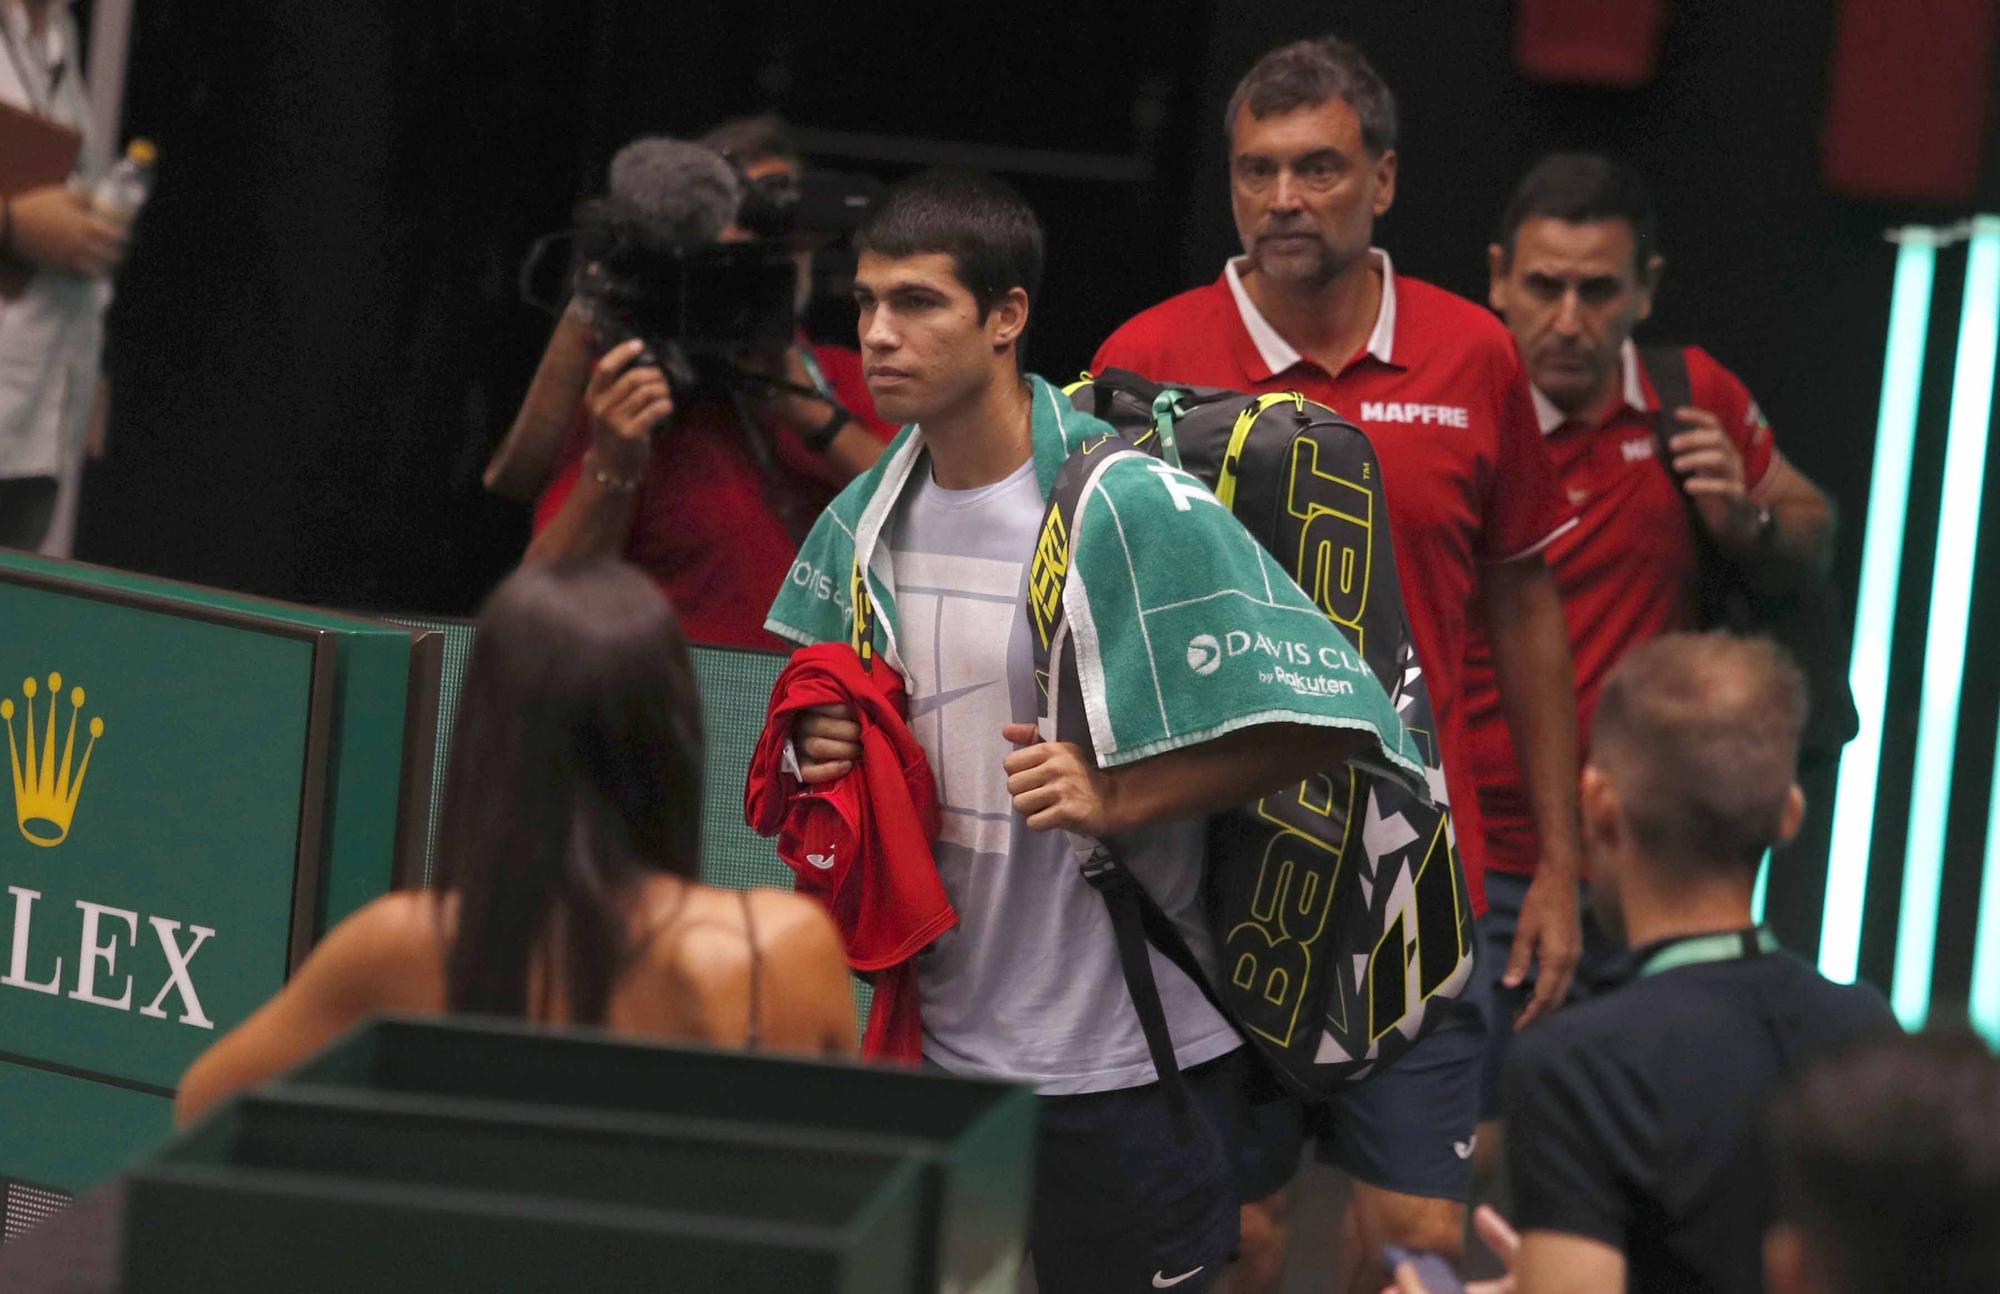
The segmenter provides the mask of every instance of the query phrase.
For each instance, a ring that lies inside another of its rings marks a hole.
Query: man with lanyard
[[[790,567],[805,528],[841,486],[878,459],[891,427],[876,418],[854,352],[799,341],[778,353],[737,356],[736,364],[818,392],[818,398],[786,393],[737,403],[718,397],[682,400],[678,413],[663,370],[638,361],[645,344],[636,339],[611,348],[595,361],[553,478],[535,505],[535,534],[525,558],[619,554],[653,576],[672,599],[691,642],[771,650],[784,646],[761,628],[764,612]],[[798,171],[800,160],[774,117],[727,121],[703,140],[747,180]],[[594,354],[597,344],[584,303],[573,301],[550,345]],[[808,251],[798,253],[801,295],[808,289]],[[724,241],[748,238],[748,232],[732,226]],[[613,159],[614,194],[620,167]]]
[[[1237,1248],[1238,1205],[1233,1149],[1242,1039],[1188,975],[1155,950],[1147,959],[1171,1038],[1173,1075],[1156,1068],[1119,957],[1108,906],[1082,872],[1102,840],[1201,958],[1214,958],[1202,914],[1203,816],[1362,757],[1421,786],[1415,748],[1367,666],[1313,602],[1196,478],[1140,453],[1118,451],[1107,425],[1080,413],[1050,384],[1022,373],[1018,357],[1044,260],[1040,223],[1017,194],[988,178],[931,172],[893,188],[859,232],[856,288],[865,376],[883,414],[911,420],[876,467],[849,486],[820,519],[770,616],[771,631],[803,644],[851,641],[876,670],[896,669],[907,683],[910,723],[939,788],[938,870],[960,922],[919,957],[924,1058],[947,1071],[1033,1083],[1042,1098],[1029,1249],[1041,1294],[1211,1289]],[[1027,600],[1036,553],[1059,554],[1068,649],[1051,652],[1049,731],[1038,731],[1039,689]],[[800,778],[811,785],[853,775],[862,753],[855,721],[842,707],[801,717],[792,732]],[[1296,643],[1308,678],[1241,660],[1205,662],[1191,646],[1235,632]],[[1093,468],[1063,529],[1044,530],[1044,511],[1071,454]],[[1071,731],[1081,710],[1091,745],[1046,738]]]
[[[109,299],[108,277],[125,253],[125,228],[93,212],[83,187],[101,171],[105,157],[91,120],[78,63],[80,52],[76,28],[61,0],[0,0],[0,101],[83,135],[83,144],[71,181],[27,189],[0,202],[0,547],[67,549],[68,536],[51,533],[60,492],[75,488],[87,442],[99,433],[105,405],[100,368],[103,314]],[[13,282],[25,275],[25,285],[13,296]]]
[[[1751,916],[1752,887],[1764,850],[1792,838],[1805,804],[1794,777],[1807,697],[1798,669],[1769,641],[1671,632],[1629,651],[1603,685],[1581,789],[1584,840],[1593,872],[1591,905],[1598,919],[1633,948],[1625,984],[1568,1008],[1517,1039],[1505,1074],[1506,1158],[1520,1240],[1510,1262],[1518,1294],[1620,1294],[1623,1290],[1760,1292],[1764,1235],[1777,1218],[1777,1187],[1763,1129],[1770,1100],[1809,1065],[1869,1038],[1894,1035],[1897,1023],[1880,995],[1864,985],[1836,985],[1787,952]]]
[[[1396,194],[1395,109],[1390,91],[1355,48],[1332,38],[1304,41],[1266,54],[1238,86],[1227,113],[1233,210],[1246,255],[1228,262],[1220,279],[1145,311],[1112,334],[1092,369],[1125,368],[1155,379],[1259,392],[1298,390],[1346,415],[1367,433],[1382,465],[1403,596],[1434,704],[1457,844],[1477,914],[1483,859],[1477,802],[1463,761],[1459,680],[1467,622],[1480,613],[1489,625],[1543,843],[1542,873],[1525,905],[1504,975],[1516,983],[1539,961],[1540,984],[1516,1024],[1561,1001],[1579,946],[1576,884],[1574,715],[1560,604],[1539,552],[1571,523],[1543,456],[1524,376],[1507,332],[1477,306],[1396,272],[1370,235]],[[1343,1289],[1379,1289],[1383,1241],[1454,1255],[1461,1249],[1479,1111],[1487,977],[1476,973],[1468,1005],[1392,1067],[1337,1102],[1310,1107],[1284,1102],[1253,1107],[1245,1147],[1244,1263],[1238,1290],[1275,1291],[1283,1268],[1289,1192],[1302,1136],[1317,1133],[1320,1159],[1344,1166],[1356,1179]]]
[[[1659,397],[1631,333],[1650,313],[1663,268],[1655,212],[1642,181],[1630,168],[1598,155],[1564,154],[1544,159],[1523,178],[1502,218],[1499,241],[1490,248],[1491,303],[1512,330],[1531,379],[1540,429],[1579,523],[1544,550],[1561,592],[1575,669],[1580,730],[1585,741],[1603,681],[1624,652],[1660,633],[1693,627],[1697,557],[1688,504],[1712,543],[1764,580],[1791,580],[1830,561],[1832,510],[1823,495],[1777,451],[1770,428],[1742,382],[1699,347],[1682,348],[1689,405],[1675,410],[1670,465],[1657,454]],[[1487,639],[1475,624],[1466,670],[1467,754],[1486,831],[1488,912],[1481,929],[1488,954],[1504,955],[1541,855],[1530,804],[1507,728]],[[1497,1115],[1499,1074],[1511,1031],[1493,1033],[1487,1071],[1485,1118]],[[1586,985],[1618,951],[1598,930],[1586,927]],[[1519,1007],[1526,985],[1495,990],[1503,1006]],[[1482,1127],[1483,1151],[1497,1154],[1497,1127]]]

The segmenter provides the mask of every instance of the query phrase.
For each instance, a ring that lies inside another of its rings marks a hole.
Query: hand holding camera
[[[634,491],[650,469],[652,433],[675,408],[666,377],[642,339],[632,338],[609,350],[593,367],[584,397],[590,416],[592,440],[591,459],[585,466],[602,485]]]

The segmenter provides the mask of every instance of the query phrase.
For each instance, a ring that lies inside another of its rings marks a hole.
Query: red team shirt
[[[1336,410],[1366,432],[1381,463],[1404,601],[1439,722],[1446,782],[1475,913],[1484,913],[1482,828],[1465,753],[1461,674],[1480,564],[1523,558],[1545,547],[1572,522],[1544,453],[1527,382],[1509,332],[1489,311],[1424,282],[1395,274],[1386,253],[1376,250],[1384,281],[1379,315],[1368,344],[1335,375],[1297,353],[1255,309],[1232,261],[1218,280],[1170,299],[1127,322],[1099,350],[1092,369],[1123,368],[1160,380],[1262,393],[1295,390]]]
[[[658,437],[623,557],[651,575],[673,603],[686,637],[699,643],[788,652],[792,645],[764,631],[764,620],[793,563],[801,535],[844,483],[838,472],[787,428],[771,436],[775,469],[767,477],[748,450],[732,404],[704,401],[677,409],[670,425]],[[894,431],[876,417],[856,351],[814,346],[813,355],[835,396],[868,431],[886,441]],[[538,533],[554,519],[576,484],[590,440],[587,410],[579,406],[556,474],[537,504],[534,528]]]
[[[1549,454],[1579,522],[1544,551],[1560,587],[1576,674],[1580,735],[1585,742],[1604,680],[1624,652],[1660,633],[1691,628],[1696,558],[1689,511],[1668,469],[1657,459],[1653,418],[1659,400],[1630,341],[1623,354],[1622,401],[1595,428],[1571,423],[1537,391],[1533,396]],[[1486,827],[1487,865],[1501,871],[1531,875],[1539,858],[1538,840],[1497,692],[1488,647],[1475,625],[1465,680],[1467,754]],[[1754,499],[1767,489],[1776,455],[1771,431],[1743,383],[1700,348],[1688,347],[1685,353],[1692,404],[1716,415],[1744,459],[1745,478]]]

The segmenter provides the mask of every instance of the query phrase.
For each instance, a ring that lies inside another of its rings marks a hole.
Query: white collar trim
[[[1620,356],[1622,375],[1622,398],[1625,405],[1642,414],[1652,412],[1643,384],[1636,345],[1629,337],[1621,347]],[[1538,387],[1530,387],[1541,433],[1546,436],[1558,429],[1567,418]]]
[[[1240,255],[1225,262],[1225,277],[1243,323],[1267,368],[1275,375],[1299,362],[1303,357],[1260,312],[1249,295],[1242,279],[1242,268],[1248,258]],[[1395,274],[1389,253],[1379,248],[1370,248],[1370,254],[1378,261],[1382,274],[1382,293],[1376,321],[1367,343],[1366,352],[1382,363],[1392,363],[1396,318]]]

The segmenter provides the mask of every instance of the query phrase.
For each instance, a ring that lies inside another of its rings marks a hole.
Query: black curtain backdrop
[[[758,5],[629,1],[152,0],[137,7],[125,128],[159,141],[162,175],[112,312],[113,452],[88,473],[79,555],[99,562],[314,603],[462,614],[514,563],[527,536],[524,510],[483,495],[478,476],[525,389],[550,323],[515,298],[513,275],[526,248],[600,186],[609,154],[638,133],[695,134],[720,117],[774,106],[825,141],[824,161],[893,179],[926,162],[986,161],[1023,189],[1048,224],[1051,262],[1029,359],[1052,377],[1078,369],[1110,329],[1141,307],[1215,275],[1236,244],[1228,213],[1220,111],[1236,79],[1263,49],[1295,37],[1338,30],[1367,49],[1402,102],[1400,198],[1378,233],[1402,270],[1483,300],[1485,248],[1512,182],[1539,155],[1560,148],[1600,148],[1631,159],[1651,180],[1662,208],[1668,279],[1645,337],[1700,342],[1749,382],[1793,461],[1835,495],[1844,515],[1838,574],[1852,588],[1865,509],[1893,251],[1880,234],[1901,220],[1959,216],[1842,202],[1820,191],[1816,157],[1833,15],[1825,0],[1678,0],[1654,85],[1634,92],[1533,86],[1512,71],[1508,5],[1174,1],[1139,8],[1028,2],[974,11],[778,0]],[[1795,946],[1815,946],[1829,784],[1811,787],[1822,809],[1773,886],[1773,914]],[[1924,579],[1904,579],[1907,620],[1884,768],[1909,766]],[[1958,799],[1947,893],[1974,884],[1984,805]],[[1969,967],[1972,905],[1947,903],[1939,944],[1941,982]],[[1863,969],[1883,980],[1895,887],[1875,878]],[[1920,452],[1910,544],[1930,551],[1938,445]],[[1970,785],[1982,786],[1994,739],[1989,715],[1960,735]],[[1962,255],[1940,265],[1937,319],[1954,321]],[[1941,420],[1952,357],[1933,350],[1926,410]],[[1992,695],[2000,663],[1974,658],[1966,695]],[[1900,853],[1902,807],[1885,802],[1877,843]],[[2000,167],[1988,165],[1982,210],[2000,209]],[[1974,633],[2000,631],[1983,609]]]

